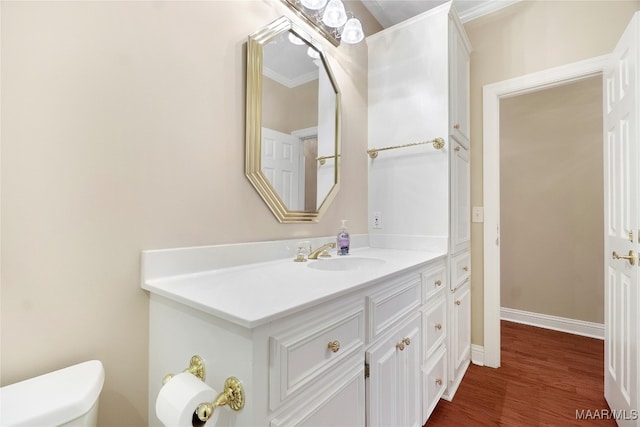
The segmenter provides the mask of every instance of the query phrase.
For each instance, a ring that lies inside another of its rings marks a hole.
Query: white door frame
[[[484,365],[495,368],[500,367],[500,204],[500,100],[515,96],[563,85],[602,74],[609,54],[549,69],[538,72],[483,86],[483,164],[484,248]]]

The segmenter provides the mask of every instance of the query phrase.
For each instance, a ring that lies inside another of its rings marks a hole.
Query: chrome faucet
[[[323,245],[317,249],[313,251],[308,255],[308,259],[318,259],[319,255],[321,257],[331,257],[327,250],[329,248],[333,248],[337,247],[335,242],[331,242]]]

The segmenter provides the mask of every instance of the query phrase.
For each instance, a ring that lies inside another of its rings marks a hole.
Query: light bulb
[[[364,37],[364,35],[360,21],[356,18],[350,18],[346,23],[343,29],[341,36],[342,41],[346,43],[353,44],[360,42]]]
[[[312,58],[315,59],[316,59],[320,58],[320,54],[318,51],[311,47],[309,47],[307,51],[307,55]]]
[[[303,45],[306,43],[301,39],[297,36],[297,35],[292,32],[289,32],[288,38],[290,42],[296,45]]]
[[[343,3],[339,0],[330,0],[324,11],[322,18],[323,23],[329,27],[338,28],[344,25],[347,20],[347,15]]]
[[[301,0],[302,5],[307,8],[312,10],[316,10],[321,9],[324,7],[327,2],[327,0]]]

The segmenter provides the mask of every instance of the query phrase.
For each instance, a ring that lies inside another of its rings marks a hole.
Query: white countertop
[[[323,259],[299,263],[294,262],[291,258],[199,272],[159,278],[144,281],[142,287],[150,292],[184,304],[193,308],[248,328],[253,328],[350,292],[386,277],[427,263],[446,254],[436,252],[370,248],[357,248],[345,257],[371,258],[383,259],[384,263],[357,270],[337,271],[327,271],[310,268],[310,264],[332,261]]]

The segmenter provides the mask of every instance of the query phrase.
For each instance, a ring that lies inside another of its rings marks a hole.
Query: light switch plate
[[[477,223],[482,223],[484,220],[484,212],[483,207],[473,207],[472,210],[472,222]]]

